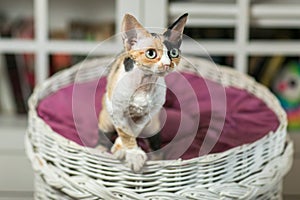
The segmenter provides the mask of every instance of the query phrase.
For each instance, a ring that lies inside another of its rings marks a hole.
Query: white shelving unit
[[[186,12],[190,13],[187,26],[192,27],[230,27],[235,28],[235,40],[197,41],[207,50],[209,54],[226,55],[234,55],[235,59],[235,68],[240,71],[247,72],[247,58],[251,55],[272,55],[276,54],[291,55],[299,55],[300,42],[268,40],[252,41],[249,40],[249,27],[254,26],[260,28],[300,28],[300,2],[296,0],[287,0],[283,2],[278,0],[224,0],[218,1],[214,0],[210,1],[206,0],[194,1],[181,1],[169,2],[166,0],[154,0],[150,1],[142,0],[133,0],[129,5],[127,1],[115,0],[115,10],[113,11],[116,21],[116,30],[119,32],[120,23],[123,15],[127,12],[134,14],[146,27],[165,27],[169,19],[173,19]],[[32,2],[33,8],[33,15],[35,19],[35,40],[27,41],[16,39],[0,39],[0,53],[9,52],[21,53],[22,52],[33,52],[36,56],[36,64],[35,71],[38,84],[48,77],[48,54],[56,52],[61,52],[83,54],[87,54],[97,46],[100,42],[74,41],[56,41],[48,39],[49,28],[54,22],[49,23],[49,1],[56,1],[54,0],[27,0],[24,2]],[[95,54],[115,54],[118,49],[115,42],[106,42],[104,48],[97,48]],[[183,47],[184,52],[192,54],[195,53],[195,47],[187,42]],[[0,0],[4,2],[11,2],[7,0]]]

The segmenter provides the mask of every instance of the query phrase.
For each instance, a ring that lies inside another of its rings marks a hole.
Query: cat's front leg
[[[137,145],[136,138],[133,136],[124,132],[121,128],[117,128],[117,132],[119,136],[116,140],[111,150],[114,155],[119,159],[124,159],[125,162],[127,166],[136,172],[140,171],[144,165],[147,159],[147,156],[145,152]]]
[[[159,112],[155,114],[154,115],[148,125],[144,128],[143,132],[143,136],[148,140],[150,147],[152,151],[149,155],[149,159],[154,160],[162,160],[164,155],[163,156],[163,152],[159,149],[161,149],[161,136],[160,129],[161,131],[160,116],[160,112]]]
[[[107,108],[105,102],[105,95],[102,101],[102,109],[99,115],[99,120],[98,127],[99,129],[98,134],[99,138],[98,139],[98,144],[96,148],[97,149],[101,151],[107,151],[110,147],[111,149],[111,141],[110,141],[112,137],[115,133],[115,129],[111,118],[107,110]]]

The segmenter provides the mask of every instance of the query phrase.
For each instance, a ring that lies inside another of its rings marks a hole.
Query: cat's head
[[[148,73],[153,73],[161,76],[165,75],[169,72],[173,71],[175,67],[179,64],[181,55],[180,46],[181,46],[183,30],[186,23],[188,14],[185,14],[178,18],[165,32],[161,34],[153,33],[149,33],[132,15],[126,14],[124,17],[122,24],[122,37],[124,45],[125,51],[129,57],[136,65],[143,70]]]

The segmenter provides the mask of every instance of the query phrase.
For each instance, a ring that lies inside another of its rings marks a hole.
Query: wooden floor
[[[300,200],[300,195],[284,195],[283,200]]]
[[[291,137],[294,142],[294,157],[292,169],[290,171],[286,176],[284,179],[284,200],[286,199],[289,200],[300,200],[300,133],[294,133],[289,135],[291,136]]]

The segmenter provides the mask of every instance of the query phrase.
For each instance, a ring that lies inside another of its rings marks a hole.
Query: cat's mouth
[[[166,76],[169,72],[170,74],[171,70],[156,70],[152,72],[154,73],[152,74],[155,74],[159,76]]]
[[[168,71],[159,71],[154,73],[160,76],[164,76],[168,74],[170,72]]]
[[[161,76],[165,76],[166,75],[172,71],[172,68],[168,67],[163,67],[155,69],[147,67],[148,66],[141,66],[140,68],[145,74],[149,74]]]
[[[170,65],[165,65],[157,69],[155,73],[159,75],[160,76],[164,76],[173,71]]]

